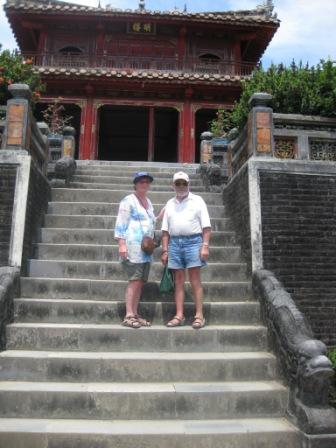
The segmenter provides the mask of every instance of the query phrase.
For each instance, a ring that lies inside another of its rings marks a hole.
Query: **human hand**
[[[200,257],[202,261],[207,261],[209,258],[209,247],[208,245],[204,245],[202,244],[200,251]]]
[[[122,243],[120,244],[119,245],[119,256],[123,259],[127,259],[127,249],[126,244]]]
[[[165,266],[168,262],[168,253],[167,251],[163,251],[161,257],[161,261]]]

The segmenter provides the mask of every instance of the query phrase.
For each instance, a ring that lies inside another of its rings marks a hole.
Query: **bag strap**
[[[136,209],[137,211],[137,216],[143,235],[144,236],[145,236],[145,232],[144,232],[140,217],[138,208],[136,200],[141,203],[142,206],[145,210],[152,223],[153,231],[154,229],[154,220],[153,220],[148,212],[148,211],[144,206],[139,198],[133,193],[136,199],[135,201],[134,199]]]

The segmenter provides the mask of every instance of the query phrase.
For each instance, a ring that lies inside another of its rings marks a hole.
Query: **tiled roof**
[[[230,23],[257,24],[265,24],[265,23],[277,25],[279,24],[276,14],[272,14],[273,7],[267,6],[260,6],[253,10],[217,12],[203,12],[197,13],[175,10],[171,11],[129,10],[125,10],[108,7],[104,8],[92,7],[64,2],[57,0],[7,0],[5,4],[5,9],[9,11],[18,11],[38,13],[59,14],[57,13],[70,14],[76,14],[81,15],[86,14],[98,16],[119,17],[134,16],[134,18],[144,17],[167,18],[181,20],[221,22]]]
[[[39,74],[47,76],[48,75],[60,77],[73,77],[86,78],[90,77],[110,79],[152,80],[153,81],[167,82],[174,81],[180,83],[187,81],[190,83],[209,83],[213,84],[234,83],[240,83],[241,80],[247,77],[236,75],[208,74],[199,73],[156,71],[130,70],[120,70],[116,69],[112,70],[108,70],[97,68],[68,68],[46,67],[36,67],[36,70]]]

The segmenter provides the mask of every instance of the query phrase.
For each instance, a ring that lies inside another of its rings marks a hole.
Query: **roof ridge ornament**
[[[272,17],[272,14],[274,9],[274,5],[273,0],[264,0],[262,4],[258,5],[256,9],[260,11],[265,12],[267,17]]]
[[[139,11],[144,12],[145,10],[145,0],[139,0]]]

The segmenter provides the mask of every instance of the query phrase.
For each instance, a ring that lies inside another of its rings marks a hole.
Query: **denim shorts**
[[[184,236],[171,236],[169,241],[168,252],[168,269],[184,269],[196,267],[201,267],[206,265],[206,262],[200,259],[200,251],[203,241],[202,234],[196,234],[198,235]]]

